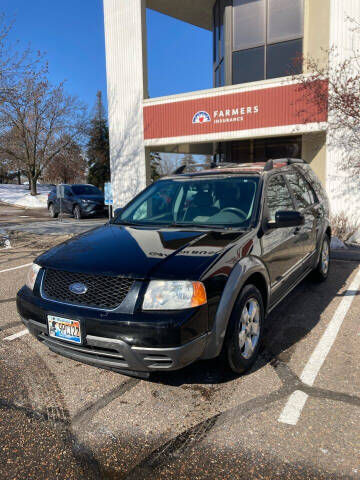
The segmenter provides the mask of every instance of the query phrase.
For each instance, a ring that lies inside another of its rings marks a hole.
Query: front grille
[[[114,309],[122,303],[132,287],[135,281],[131,279],[101,275],[93,275],[60,271],[50,269],[46,269],[43,281],[43,293],[46,298],[76,305],[105,309]],[[75,294],[69,290],[69,286],[75,283],[83,283],[88,289],[86,293],[81,295]]]

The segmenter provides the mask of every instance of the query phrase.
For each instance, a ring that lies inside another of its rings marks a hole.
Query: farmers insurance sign
[[[297,84],[277,87],[210,97],[164,103],[156,105],[144,105],[144,131],[145,139],[155,139],[180,137],[261,128],[302,124],[310,122],[321,122],[326,121],[326,112],[319,113],[315,105],[311,106]]]

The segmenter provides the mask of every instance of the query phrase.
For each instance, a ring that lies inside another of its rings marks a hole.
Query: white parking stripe
[[[29,333],[30,332],[26,329],[10,336],[4,338],[4,340],[11,341],[23,336]]]
[[[301,381],[307,385],[312,386],[331,348],[334,343],[338,333],[354,299],[359,290],[360,284],[360,270],[359,270],[350,286],[346,291],[342,300],[321,338],[304,368],[300,377]],[[300,397],[297,391],[290,396],[278,420],[280,422],[292,425],[296,425],[306,401],[307,395]]]
[[[283,410],[279,418],[279,422],[285,423],[291,425],[296,425],[299,418],[302,410],[306,402],[308,395],[300,390],[296,390],[298,391],[293,392]]]
[[[10,268],[0,271],[0,273],[4,273],[10,271],[23,268],[28,267],[32,265],[32,263],[28,263],[30,264],[26,264],[15,267]]]

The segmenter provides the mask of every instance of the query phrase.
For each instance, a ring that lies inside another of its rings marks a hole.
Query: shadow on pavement
[[[333,261],[328,280],[323,284],[314,283],[310,278],[306,279],[292,291],[268,317],[266,322],[261,355],[250,371],[244,375],[250,375],[267,364],[275,357],[288,364],[298,344],[319,322],[322,314],[334,299],[342,296],[339,292],[346,284],[350,276],[359,265],[355,262],[341,262]],[[161,372],[151,375],[150,381],[175,386],[180,386],[184,384],[217,384],[228,382],[239,376],[230,371],[220,358],[207,361],[199,361],[177,372]]]

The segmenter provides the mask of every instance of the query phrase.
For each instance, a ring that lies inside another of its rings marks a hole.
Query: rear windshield
[[[136,225],[202,226],[211,227],[236,227],[247,228],[250,224],[255,206],[255,202],[259,179],[254,176],[245,177],[185,178],[160,180],[149,187],[136,199],[115,219],[115,223],[124,223]]]
[[[74,185],[76,186],[72,186],[72,191],[77,195],[102,195],[102,193],[97,187],[89,185]]]

